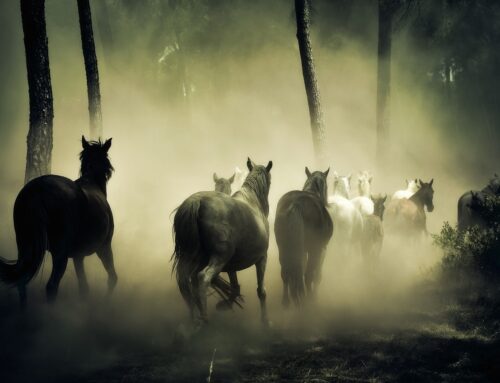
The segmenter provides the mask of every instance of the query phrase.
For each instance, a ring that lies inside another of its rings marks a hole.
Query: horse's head
[[[387,199],[387,195],[382,196],[381,194],[379,195],[373,195],[370,197],[374,204],[374,212],[373,214],[377,216],[383,221],[383,217],[385,209],[385,203]]]
[[[230,178],[226,179],[227,178],[218,177],[216,173],[213,174],[213,178],[215,185],[215,191],[221,192],[228,195],[231,195],[231,185],[234,181],[235,177],[234,173]]]
[[[102,143],[101,140],[95,141],[87,141],[83,135],[82,137],[82,147],[83,149],[80,154],[81,167],[80,172],[83,177],[88,177],[100,182],[104,181],[105,182],[110,178],[114,169],[108,157],[108,152],[111,146],[112,142],[111,138]]]
[[[347,198],[350,198],[350,193],[351,189],[350,185],[351,177],[350,173],[348,176],[339,176],[335,171],[334,173],[333,188],[334,194]]]
[[[371,185],[373,177],[372,176],[368,171],[364,171],[358,174],[358,191],[360,196],[366,196],[366,197],[370,196],[371,192]]]
[[[405,180],[407,185],[407,190],[413,193],[414,193],[419,190],[420,186],[417,179],[412,179],[408,180],[409,179]]]
[[[419,197],[423,204],[423,205],[427,207],[427,211],[430,212],[434,211],[433,198],[434,193],[433,186],[433,179],[431,179],[429,183],[426,183],[419,179],[418,181],[419,185],[419,189],[418,191]]]
[[[271,181],[271,176],[270,172],[274,163],[270,160],[266,166],[260,165],[255,164],[249,157],[247,160],[247,166],[249,173],[244,182],[241,189],[251,190],[255,194],[261,205],[262,210],[267,216],[269,212],[268,197]]]
[[[311,173],[307,166],[305,172],[307,176],[307,179],[304,185],[303,190],[312,192],[317,194],[321,199],[326,206],[328,197],[327,188],[327,177],[329,173],[329,167],[325,172],[319,171],[315,171]]]

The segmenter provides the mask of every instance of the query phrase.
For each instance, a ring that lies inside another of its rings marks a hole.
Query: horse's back
[[[370,198],[362,196],[358,196],[360,197],[356,197],[351,200],[354,205],[359,211],[363,216],[368,216],[373,214],[374,210],[374,204],[372,200]]]
[[[398,199],[396,200],[391,200],[388,205],[385,211],[385,219],[386,225],[394,231],[409,230],[421,230],[425,229],[425,214],[412,200],[406,199]]]

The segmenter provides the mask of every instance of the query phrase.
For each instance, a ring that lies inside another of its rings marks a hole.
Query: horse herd
[[[282,196],[277,205],[274,229],[279,255],[283,285],[283,305],[288,306],[291,300],[300,305],[305,297],[314,298],[321,279],[321,270],[327,247],[332,240],[341,254],[360,253],[365,260],[376,260],[380,253],[384,237],[384,228],[415,239],[427,233],[425,208],[430,213],[433,209],[433,181],[409,180],[405,190],[397,191],[387,203],[387,195],[371,195],[372,176],[366,171],[357,176],[358,197],[351,198],[351,176],[343,176],[333,173],[333,192],[329,195],[327,178],[330,170],[311,172],[306,166],[306,179],[303,189],[291,191]],[[211,286],[220,296],[219,309],[229,308],[242,302],[237,272],[255,265],[257,277],[257,294],[260,301],[262,323],[268,324],[264,281],[270,232],[268,219],[272,161],[264,165],[255,164],[249,157],[246,172],[239,170],[229,179],[221,178],[214,174],[215,190],[195,193],[182,202],[175,212],[173,227],[174,239],[173,268],[181,294],[189,307],[192,319],[201,324],[207,321],[207,293]],[[22,308],[26,305],[26,286],[39,269],[46,251],[52,254],[53,266],[46,288],[48,301],[54,301],[69,258],[73,258],[81,296],[85,296],[88,292],[83,258],[96,252],[108,274],[108,291],[112,292],[117,282],[111,243],[114,229],[113,216],[107,200],[106,188],[113,169],[108,157],[111,141],[88,141],[82,137],[80,178],[75,181],[56,175],[41,176],[27,183],[17,196],[14,207],[14,225],[18,250],[18,261],[0,259],[0,278],[6,285],[17,286]],[[500,179],[496,176],[482,192],[467,192],[459,201],[459,227],[473,224],[479,220],[474,213],[474,203],[488,194],[500,195]],[[231,195],[231,185],[237,183],[238,191]],[[219,275],[223,272],[228,273],[229,283]]]

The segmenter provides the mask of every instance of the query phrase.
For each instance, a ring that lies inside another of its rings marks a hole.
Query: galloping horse
[[[399,190],[394,193],[392,197],[393,201],[395,199],[409,199],[412,195],[416,193],[419,188],[418,180],[417,179],[413,179],[407,180],[409,179],[405,180],[405,181],[407,185],[407,189],[403,190]]]
[[[373,214],[364,217],[362,248],[363,257],[368,260],[373,261],[378,259],[382,248],[384,236],[383,224],[382,224],[385,207],[385,203],[387,196],[370,196],[374,204],[374,210]]]
[[[358,209],[350,200],[350,182],[351,176],[339,176],[334,172],[333,195],[328,197],[329,207],[328,209],[335,227],[334,242],[341,248],[340,252],[348,256],[352,249],[357,248],[361,239],[363,228],[363,221],[362,216]]]
[[[236,287],[230,286],[219,276],[220,272],[240,271],[256,264],[257,276],[257,294],[260,301],[262,322],[267,325],[266,294],[264,286],[264,279],[269,241],[269,226],[267,217],[269,213],[268,197],[271,181],[271,160],[266,166],[256,165],[248,158],[247,165],[249,173],[240,190],[231,196],[216,192],[198,192],[187,198],[176,211],[173,228],[175,239],[175,248],[172,257],[174,262],[173,267],[180,291],[190,310],[192,319],[195,320],[195,307],[199,312],[200,323],[208,321],[207,308],[207,292],[210,285],[225,299],[230,301],[235,299]]]
[[[481,215],[480,209],[474,208],[474,204],[477,206],[483,204],[488,196],[500,196],[500,178],[496,173],[493,178],[489,182],[487,186],[480,191],[472,191],[464,193],[458,200],[458,229],[463,231],[475,225],[484,228],[488,226]]]
[[[423,233],[427,234],[425,206],[428,212],[434,211],[433,198],[434,191],[433,188],[433,178],[428,184],[419,180],[419,190],[408,199],[401,199],[391,200],[386,209],[386,220],[387,226],[391,231],[416,237]]]
[[[294,301],[298,306],[305,294],[304,283],[307,290],[307,295],[315,294],[321,280],[321,269],[327,245],[333,233],[333,224],[327,209],[328,204],[327,197],[327,177],[329,169],[325,172],[317,171],[312,173],[305,167],[307,178],[302,191],[291,191],[282,196],[278,203],[274,227],[279,253],[279,258],[281,266],[281,275],[283,282],[283,296],[282,303],[286,308],[289,304],[289,291]]]
[[[362,171],[358,176],[358,190],[359,196],[351,199],[351,201],[358,209],[362,216],[368,216],[373,214],[374,210],[374,203],[371,198],[371,185],[373,178],[368,171]]]
[[[47,250],[52,254],[53,268],[46,289],[48,301],[55,301],[60,281],[66,269],[68,258],[73,258],[76,273],[78,278],[80,294],[84,297],[89,291],[83,264],[84,257],[96,253],[101,260],[108,274],[108,288],[111,293],[117,282],[117,276],[114,267],[111,244],[114,227],[112,211],[107,201],[106,186],[113,172],[113,168],[108,157],[108,151],[111,146],[111,138],[104,143],[92,141],[88,143],[82,135],[82,144],[80,178],[75,181],[56,175],[47,175],[36,178],[25,185],[18,195],[14,207],[14,223],[18,252],[17,262],[0,259],[0,279],[6,284],[18,286],[22,306],[26,305],[26,286],[38,271]]]

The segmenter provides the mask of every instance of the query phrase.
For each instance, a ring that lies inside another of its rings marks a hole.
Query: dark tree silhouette
[[[21,13],[24,38],[29,94],[30,115],[29,120],[29,130],[27,140],[27,153],[25,177],[25,183],[39,176],[50,173],[51,167],[51,155],[53,143],[53,102],[50,73],[45,17],[45,0],[21,0]]]
[[[297,27],[297,37],[299,48],[303,75],[308,102],[313,142],[316,158],[318,162],[322,162],[326,157],[326,137],[320,98],[320,94],[317,82],[309,32],[310,26],[310,17],[311,9],[309,0],[295,0],[295,8]]]
[[[102,135],[102,124],[101,101],[97,58],[95,48],[93,33],[91,12],[89,0],[77,0],[82,44],[82,49],[84,58],[87,83],[90,123],[90,136],[95,139]]]

